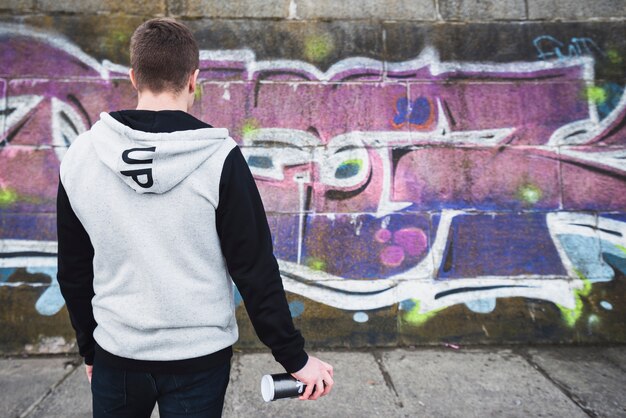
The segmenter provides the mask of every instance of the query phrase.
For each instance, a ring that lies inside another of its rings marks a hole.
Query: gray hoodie
[[[163,360],[185,359],[209,354],[231,345],[237,340],[238,335],[234,312],[233,289],[215,226],[215,211],[219,203],[219,184],[224,160],[236,144],[225,129],[210,128],[168,133],[153,133],[134,130],[122,124],[106,113],[102,113],[101,118],[89,131],[79,136],[69,149],[61,165],[61,180],[76,215],[88,233],[94,248],[93,267],[93,313],[97,326],[93,334],[97,344],[110,353],[130,359]]]
[[[273,253],[272,239],[260,195],[245,159],[226,129],[215,129],[182,111],[164,111],[126,110],[103,115],[91,130],[79,136],[69,149],[62,163],[57,204],[58,248],[58,281],[77,335],[79,350],[89,365],[95,357],[113,367],[138,371],[175,373],[207,369],[229,359],[237,336],[231,278],[238,287],[257,335],[271,349],[275,358],[289,372],[300,371],[308,359],[301,334],[293,325],[277,263]]]

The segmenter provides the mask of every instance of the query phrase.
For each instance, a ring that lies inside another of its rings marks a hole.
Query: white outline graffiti
[[[61,161],[68,148],[78,135],[87,130],[85,123],[72,106],[54,97],[51,99],[52,117],[52,144],[59,159]]]
[[[3,133],[0,137],[0,147],[6,144],[7,138],[11,131],[39,105],[43,99],[43,96],[39,95],[20,95],[18,96],[10,96],[2,104],[2,108],[0,108],[0,125],[3,129]]]
[[[53,241],[19,240],[20,239],[2,239],[0,242],[0,268],[48,267],[56,266],[57,242]]]
[[[436,281],[436,274],[442,262],[454,218],[467,212],[445,210],[441,212],[434,240],[424,259],[406,271],[383,279],[359,280],[348,279],[313,269],[302,264],[305,217],[306,185],[312,182],[312,166],[317,165],[321,183],[336,190],[353,190],[362,186],[374,170],[381,169],[381,189],[375,216],[382,219],[407,207],[412,203],[393,200],[392,150],[444,145],[495,147],[505,143],[516,132],[513,127],[472,131],[452,131],[440,100],[436,99],[437,125],[430,131],[406,132],[391,131],[371,132],[354,131],[332,137],[325,145],[316,136],[304,131],[279,128],[260,128],[244,135],[244,154],[248,160],[256,157],[272,164],[250,166],[255,177],[283,182],[287,167],[312,165],[307,171],[299,172],[291,180],[297,183],[299,212],[297,262],[278,260],[286,290],[341,309],[358,311],[390,306],[411,297],[420,300],[419,312],[426,313],[461,303],[517,296],[546,300],[569,309],[576,308],[576,293],[586,285],[571,256],[561,242],[563,235],[592,236],[618,246],[626,247],[626,223],[579,213],[548,213],[547,219],[548,228],[567,275],[482,276]],[[379,76],[383,81],[396,75],[415,75],[427,68],[429,78],[475,73],[511,73],[521,77],[542,71],[581,68],[581,81],[588,87],[594,83],[594,59],[589,56],[582,56],[583,47],[589,48],[589,43],[582,38],[570,58],[545,61],[498,63],[442,62],[435,48],[427,47],[415,59],[393,63],[362,57],[347,58],[337,62],[325,71],[303,61],[287,60],[257,60],[252,50],[217,51],[201,50],[199,59],[232,66],[242,71],[242,81],[215,82],[224,86],[224,96],[230,98],[228,87],[231,83],[255,81],[271,73],[287,72],[300,77],[304,83],[314,81],[329,82],[340,81],[355,74]],[[588,98],[588,118],[558,128],[543,147],[528,147],[590,163],[602,165],[626,173],[626,150],[584,152],[574,146],[596,144],[626,117],[626,94],[604,120],[599,119],[595,102]],[[128,68],[105,60],[101,64],[64,37],[19,25],[1,24],[0,36],[31,38],[65,52],[94,71],[94,75],[80,78],[108,80],[112,77],[126,78]],[[0,268],[31,268],[35,271],[51,272],[56,266],[56,242],[0,239]],[[57,98],[52,98],[52,146],[61,160],[69,143],[88,127],[72,106]],[[8,116],[0,115],[4,136],[42,102],[43,95],[22,95],[7,98],[4,110],[14,109]],[[347,161],[360,161],[359,170],[349,176],[336,177],[337,169]],[[55,305],[39,310],[53,315],[63,307]],[[373,154],[381,160],[380,167],[374,167]],[[279,153],[266,144],[270,142],[281,147]],[[468,287],[477,289],[471,292],[461,292]],[[16,283],[0,283],[4,286],[12,286]],[[618,231],[621,235],[605,231]]]
[[[109,80],[111,70],[105,65],[100,63],[94,58],[87,54],[71,41],[57,33],[50,32],[41,30],[37,30],[29,26],[6,23],[0,24],[0,38],[5,37],[22,37],[33,38],[40,42],[50,45],[53,49],[57,49],[65,52],[83,63],[83,64],[92,69],[104,80]],[[108,67],[115,68],[121,68],[118,66],[112,65],[109,63]]]
[[[369,175],[372,167],[368,151],[377,153],[382,163],[382,188],[376,214],[380,218],[410,206],[412,202],[400,202],[392,201],[392,177],[391,154],[393,148],[409,148],[413,146],[445,144],[486,146],[495,146],[505,141],[516,130],[512,128],[488,129],[477,131],[451,131],[439,100],[437,126],[431,131],[423,132],[375,131],[366,132],[354,131],[333,137],[325,146],[320,148],[321,142],[316,136],[304,131],[278,128],[258,129],[244,135],[244,147],[243,152],[250,164],[252,173],[257,177],[284,181],[284,169],[289,166],[305,165],[311,163],[318,164],[320,172],[320,182],[325,185],[342,189],[353,189],[362,185]],[[347,179],[338,180],[335,176],[336,170],[344,161],[355,160],[363,161],[358,174]],[[250,163],[256,158],[262,158],[273,163],[268,167],[260,167]],[[282,145],[279,152],[262,144],[269,142]]]
[[[551,136],[547,144],[549,146],[561,146],[588,145],[600,142],[604,138],[606,133],[611,130],[614,126],[626,118],[626,93],[620,99],[615,109],[605,118],[600,121],[593,118],[586,119],[567,124],[557,129]]]
[[[409,298],[419,299],[421,314],[469,301],[502,297],[522,297],[546,300],[570,309],[575,307],[574,289],[583,289],[583,282],[575,275],[563,276],[525,275],[509,277],[487,276],[440,281],[434,281],[436,272],[443,261],[443,256],[453,218],[464,213],[460,211],[443,211],[431,249],[425,258],[418,264],[405,272],[382,279],[366,280],[362,279],[354,280],[347,279],[282,260],[278,260],[286,290],[337,308],[354,311],[375,309],[392,305]],[[454,292],[454,289],[477,288],[470,293]]]

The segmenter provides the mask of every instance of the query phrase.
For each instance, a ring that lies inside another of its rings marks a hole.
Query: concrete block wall
[[[55,202],[59,163],[72,140],[98,119],[99,112],[134,107],[136,98],[127,77],[129,39],[136,25],[153,16],[176,16],[195,32],[202,51],[198,99],[191,113],[216,126],[227,127],[244,152],[262,194],[294,320],[313,347],[355,347],[453,343],[462,344],[626,342],[626,73],[626,2],[557,0],[464,1],[444,0],[345,1],[341,2],[298,0],[263,1],[28,1],[0,0],[0,301],[0,352],[54,352],[75,350],[72,330],[55,279]],[[259,347],[239,297],[240,348]]]

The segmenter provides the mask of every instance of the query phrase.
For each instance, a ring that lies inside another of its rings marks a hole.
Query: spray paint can
[[[279,399],[297,397],[304,393],[306,386],[304,383],[296,379],[288,373],[279,374],[264,375],[261,380],[261,390],[262,396],[265,402],[269,402]]]

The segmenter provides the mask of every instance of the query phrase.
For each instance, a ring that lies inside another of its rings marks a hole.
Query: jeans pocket
[[[211,409],[221,412],[223,405],[225,392],[228,385],[230,372],[230,362],[206,371],[194,373],[172,375],[176,386],[176,390],[173,394],[175,399],[186,413],[195,413]]]
[[[93,407],[108,413],[126,406],[126,371],[107,367],[94,362],[91,386],[93,401]]]

